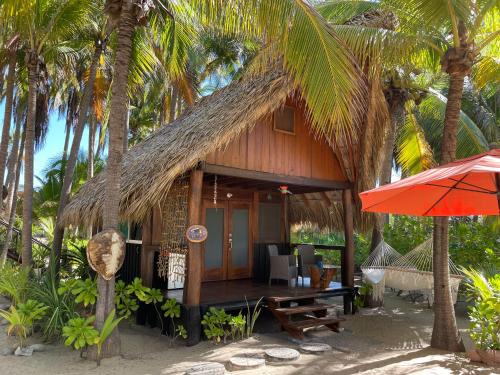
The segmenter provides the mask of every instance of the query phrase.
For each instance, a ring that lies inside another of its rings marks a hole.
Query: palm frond
[[[435,164],[431,147],[426,140],[424,132],[421,127],[414,112],[415,108],[414,102],[406,102],[406,115],[405,120],[399,130],[397,135],[396,158],[397,162],[405,173],[412,175],[430,168]]]

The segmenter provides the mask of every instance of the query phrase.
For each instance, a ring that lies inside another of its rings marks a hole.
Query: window
[[[138,244],[142,244],[142,225],[135,223],[129,222],[125,222],[127,223],[121,223],[120,226],[120,230],[126,238],[126,242],[129,243]]]
[[[295,111],[293,107],[285,106],[278,110],[274,114],[274,130],[276,131],[283,132],[289,134],[295,134],[294,119]]]

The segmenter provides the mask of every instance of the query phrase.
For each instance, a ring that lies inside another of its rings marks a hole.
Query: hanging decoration
[[[217,175],[215,175],[214,178],[214,187],[213,200],[213,204],[216,205],[217,203]]]
[[[189,183],[188,179],[181,179],[172,185],[162,206],[162,215],[163,229],[161,246],[157,264],[158,275],[165,280],[168,279],[169,286],[176,287],[182,287],[184,281],[186,270],[186,255],[188,250],[185,236],[188,220],[188,201]]]

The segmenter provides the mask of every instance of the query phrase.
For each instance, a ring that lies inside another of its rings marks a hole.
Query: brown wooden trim
[[[342,286],[353,287],[354,285],[354,235],[353,216],[352,197],[352,193],[350,189],[347,189],[343,191],[342,198],[343,198],[344,220],[345,246],[342,268]]]
[[[202,257],[201,244],[189,242],[188,246],[186,283],[184,287],[183,303],[189,306],[198,306],[200,303],[201,281]],[[203,179],[203,170],[193,170],[191,173],[188,206],[188,225],[201,224],[202,193]]]
[[[283,175],[257,171],[249,170],[205,163],[202,163],[202,168],[205,173],[210,173],[220,175],[244,178],[248,179],[272,182],[286,184],[313,187],[322,189],[337,190],[343,190],[351,187],[350,182],[340,181],[334,181],[317,179],[313,178]]]

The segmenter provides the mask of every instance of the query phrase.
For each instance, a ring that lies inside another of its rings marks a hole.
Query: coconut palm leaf
[[[425,134],[419,123],[415,114],[416,107],[414,101],[406,102],[406,115],[404,123],[401,125],[397,135],[396,150],[396,161],[401,167],[404,172],[409,175],[415,174],[432,167],[435,163],[432,150],[426,139]]]
[[[446,108],[447,99],[443,94],[431,89],[428,96],[422,102],[419,106],[417,118],[425,132],[427,140],[432,146],[436,155],[440,155],[440,146],[444,123],[444,116]],[[461,111],[458,124],[457,145],[457,158],[461,158],[487,151],[489,147],[488,142],[481,130],[477,125],[465,112]]]

